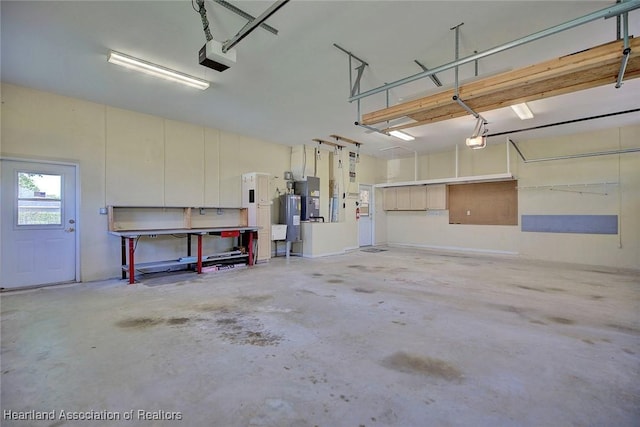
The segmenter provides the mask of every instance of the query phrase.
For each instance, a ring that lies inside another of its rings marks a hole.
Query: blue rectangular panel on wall
[[[618,234],[618,215],[522,215],[521,220],[521,231],[526,232],[568,233],[597,234]]]

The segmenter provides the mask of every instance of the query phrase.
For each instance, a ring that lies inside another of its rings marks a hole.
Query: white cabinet
[[[247,173],[242,175],[242,207],[247,209],[248,225],[260,227],[258,231],[258,249],[256,258],[256,262],[268,261],[271,256],[271,204],[269,186],[270,175],[262,173]]]
[[[395,187],[387,187],[383,189],[383,210],[387,211],[390,210],[397,210],[397,192]]]
[[[438,184],[434,185],[428,185],[426,195],[426,205],[427,209],[439,210],[443,210],[447,209],[447,188],[446,184]]]
[[[427,195],[426,188],[423,184],[419,186],[406,186],[390,187],[384,188],[384,201],[383,206],[384,210],[409,211],[427,210]]]
[[[427,210],[427,191],[426,186],[413,186],[409,187],[410,191],[410,210]]]

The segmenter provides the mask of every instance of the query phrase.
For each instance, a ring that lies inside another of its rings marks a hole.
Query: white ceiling
[[[418,59],[430,69],[454,60],[454,32],[449,28],[464,21],[460,35],[460,57],[487,49],[610,6],[615,1],[291,1],[266,22],[280,31],[277,37],[259,27],[237,45],[237,63],[222,74],[199,65],[197,57],[205,38],[199,15],[193,9],[190,1],[1,1],[1,81],[234,132],[277,143],[314,145],[312,138],[328,139],[334,133],[362,142],[362,152],[379,157],[399,157],[410,153],[401,149],[379,150],[401,145],[422,153],[446,150],[463,142],[473,129],[476,120],[469,116],[407,130],[418,138],[411,144],[355,126],[357,107],[349,102],[348,56],[333,46],[335,42],[369,63],[361,82],[363,91],[421,72],[413,60]],[[536,118],[521,122],[509,108],[486,113],[491,133],[637,108],[640,103],[640,79],[634,79],[616,91],[613,85],[529,103]],[[614,40],[616,33],[616,19],[601,20],[480,60],[480,76],[536,63]],[[107,64],[106,55],[112,49],[212,81],[211,87],[205,91],[193,90]],[[210,0],[205,3],[214,39],[224,41],[236,34],[247,21]],[[605,127],[640,123],[640,112],[518,135],[517,140]],[[390,104],[436,88],[428,78],[390,91]],[[254,16],[260,15],[273,1],[230,1]],[[384,107],[386,97],[382,94],[364,99],[360,112],[365,113]],[[630,34],[640,30],[640,10],[630,12]],[[472,64],[460,67],[460,80],[473,78],[474,68]],[[438,75],[445,86],[454,84],[453,70]]]

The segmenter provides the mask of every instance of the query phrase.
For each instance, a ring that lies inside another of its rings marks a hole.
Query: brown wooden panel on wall
[[[518,225],[518,207],[517,180],[509,181],[463,184],[448,185],[449,215],[449,224],[500,225]]]

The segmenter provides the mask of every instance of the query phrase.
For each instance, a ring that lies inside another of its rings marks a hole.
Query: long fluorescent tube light
[[[139,59],[114,51],[110,51],[107,58],[108,62],[114,64],[118,65],[156,77],[179,83],[202,90],[206,89],[211,85],[208,81],[197,78],[168,68]]]
[[[512,110],[516,113],[521,120],[525,120],[533,118],[534,116],[532,112],[526,103],[519,103],[521,104],[511,105]]]
[[[411,141],[415,140],[415,137],[404,132],[396,130],[394,130],[389,132],[389,135],[396,137],[405,141]]]

